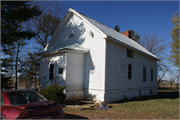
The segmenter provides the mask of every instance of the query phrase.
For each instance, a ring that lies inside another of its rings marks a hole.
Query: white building
[[[131,39],[100,23],[70,8],[68,12],[56,31],[47,45],[44,51],[38,54],[42,56],[41,65],[40,78],[46,76],[46,79],[41,80],[41,84],[42,84],[57,76],[59,76],[56,82],[64,81],[58,84],[66,86],[66,90],[67,99],[83,99],[87,100],[90,99],[101,100],[107,102],[115,102],[122,99],[136,97],[140,96],[145,95],[157,94],[157,64],[158,58],[136,42]],[[43,86],[45,87],[51,84],[50,83]]]

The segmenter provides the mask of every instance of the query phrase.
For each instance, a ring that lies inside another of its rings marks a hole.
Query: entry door
[[[49,80],[52,80],[53,79],[54,71],[54,64],[50,64],[50,69],[49,76]]]

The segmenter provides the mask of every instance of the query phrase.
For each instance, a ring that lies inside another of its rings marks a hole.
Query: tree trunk
[[[16,61],[15,68],[15,72],[16,70],[15,75],[16,76],[15,83],[15,89],[17,89],[17,67],[19,54],[19,48],[20,40],[18,40],[17,51]]]
[[[36,80],[36,65],[35,67],[35,82]],[[35,83],[35,90],[36,88],[36,81]]]
[[[176,89],[179,89],[179,75],[177,78]]]
[[[27,89],[26,86],[27,86],[27,68],[25,68],[26,69],[26,72],[25,72],[26,74],[25,74],[25,87]],[[27,66],[26,66],[27,67]]]
[[[161,78],[158,79],[157,85],[158,87],[160,83],[165,74],[168,70],[166,70],[161,77]]]

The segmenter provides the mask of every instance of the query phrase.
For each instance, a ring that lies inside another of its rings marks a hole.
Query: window
[[[127,50],[127,57],[133,58],[133,51],[129,50]]]
[[[47,99],[38,93],[33,91],[34,92],[29,91],[31,92],[11,92],[7,93],[8,96],[10,100],[12,106],[19,105],[21,105],[31,103],[43,101],[47,101]]]
[[[153,69],[151,67],[150,71],[151,69],[151,82],[153,82]]]
[[[146,81],[146,67],[143,66],[143,81]]]
[[[59,74],[63,74],[63,67],[61,68],[59,68]]]
[[[53,79],[53,74],[54,68],[54,64],[51,64],[50,66],[49,79],[49,80]]]
[[[130,64],[128,64],[128,79],[131,79],[132,77],[132,65]]]

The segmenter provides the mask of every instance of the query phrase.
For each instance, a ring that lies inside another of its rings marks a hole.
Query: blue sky
[[[165,42],[168,46],[167,47],[167,54],[170,54],[170,42],[172,42],[172,37],[171,39],[170,33],[172,29],[171,19],[174,13],[174,12],[179,11],[179,1],[63,1],[64,6],[68,8],[69,9],[70,7],[81,13],[102,23],[111,28],[114,28],[115,25],[119,25],[120,29],[120,32],[125,31],[132,29],[137,33],[142,36],[146,32],[153,34],[159,34],[159,37],[163,38]],[[4,56],[3,52],[2,54],[1,53],[2,57]]]
[[[150,33],[151,34],[159,34],[159,38],[160,37],[164,39],[166,44],[168,44],[167,53],[169,52],[170,54],[170,42],[172,42],[172,37],[171,39],[170,33],[172,29],[171,18],[175,11],[179,11],[179,2],[177,1],[158,1],[160,2],[154,1],[63,1],[64,5],[69,8],[71,7],[77,11],[90,17],[102,23],[111,28],[114,28],[115,25],[119,25],[120,28],[120,32],[132,29],[136,32],[142,36],[146,32]]]
[[[164,39],[165,44],[167,44],[167,48],[166,52],[169,56],[170,54],[171,49],[169,44],[173,41],[172,40],[170,33],[172,29],[172,26],[171,19],[173,15],[176,11],[179,11],[179,1],[63,1],[64,5],[68,8],[72,8],[81,13],[100,22],[113,29],[115,25],[119,25],[120,29],[120,32],[125,31],[132,29],[137,33],[142,36],[146,32],[150,33],[151,34],[159,34],[159,37]],[[170,79],[171,75],[170,74],[172,73],[168,73],[164,79]]]

